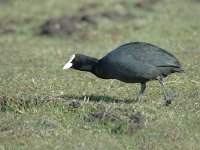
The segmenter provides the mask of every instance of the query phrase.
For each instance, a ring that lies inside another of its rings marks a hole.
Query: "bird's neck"
[[[93,71],[94,70],[97,65],[98,67],[98,59],[90,57],[83,63],[85,64],[78,69],[78,70],[83,71],[85,71],[90,72],[94,74]]]
[[[98,77],[104,79],[103,75],[104,75],[102,71],[102,66],[100,62],[100,60],[92,66],[92,70],[90,72],[97,76]]]
[[[77,68],[78,69],[74,68],[74,69],[82,71],[85,71],[90,72],[100,78],[102,78],[102,73],[101,69],[102,70],[100,66],[100,60],[97,59],[92,57],[87,56],[87,59],[84,60],[82,65]]]

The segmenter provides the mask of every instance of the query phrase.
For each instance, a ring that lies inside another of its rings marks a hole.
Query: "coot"
[[[146,88],[146,82],[153,80],[158,80],[164,93],[165,100],[162,104],[167,105],[171,103],[172,96],[169,95],[166,90],[163,83],[163,78],[171,74],[176,72],[180,73],[185,71],[181,67],[179,62],[177,58],[168,52],[154,45],[148,43],[142,42],[132,42],[123,45],[117,48],[110,52],[100,60],[92,57],[87,56],[80,54],[76,54],[72,55],[70,59],[63,68],[64,69],[72,68],[77,70],[90,72],[100,78],[105,79],[116,79],[128,83],[141,83],[141,89],[137,97],[137,101],[140,101],[143,94]]]

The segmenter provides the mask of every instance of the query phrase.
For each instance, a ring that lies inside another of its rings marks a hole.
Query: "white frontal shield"
[[[71,67],[72,67],[73,63],[72,62],[75,57],[75,54],[73,54],[70,58],[68,62],[64,65],[63,70],[68,69]]]

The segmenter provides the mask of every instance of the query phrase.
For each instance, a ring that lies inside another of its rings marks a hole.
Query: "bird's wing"
[[[114,55],[110,54],[112,55],[108,55],[101,60],[102,61],[104,65],[102,70],[106,72],[103,72],[108,76],[116,78],[120,80],[126,79],[129,80],[133,80],[144,81],[152,79],[155,79],[158,74],[160,73],[158,69],[154,66],[150,64],[148,64],[142,61],[132,58],[132,55],[127,55],[129,54],[123,55]]]
[[[130,60],[133,59],[144,62],[148,64],[151,64],[158,67],[161,66],[167,66],[180,67],[180,64],[176,57],[174,56],[168,52],[158,47],[151,44],[138,42],[133,42],[135,43],[130,43],[120,46],[110,53],[110,55],[122,55],[126,58],[128,56]]]

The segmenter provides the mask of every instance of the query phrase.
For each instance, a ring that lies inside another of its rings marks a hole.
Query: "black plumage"
[[[171,103],[172,97],[169,96],[163,84],[163,78],[171,74],[171,73],[180,72],[178,73],[184,72],[180,65],[180,64],[177,58],[168,52],[154,45],[148,43],[140,42],[132,42],[123,45],[115,49],[106,55],[106,56],[99,60],[91,57],[80,54],[72,55],[70,61],[62,68],[65,69],[71,68],[82,71],[87,71],[92,73],[98,77],[104,79],[116,79],[128,83],[141,83],[141,89],[139,94],[136,100],[140,101],[141,97],[145,90],[146,86],[146,82],[153,80],[158,80],[160,83],[164,93],[165,99],[164,104],[167,105]]]

